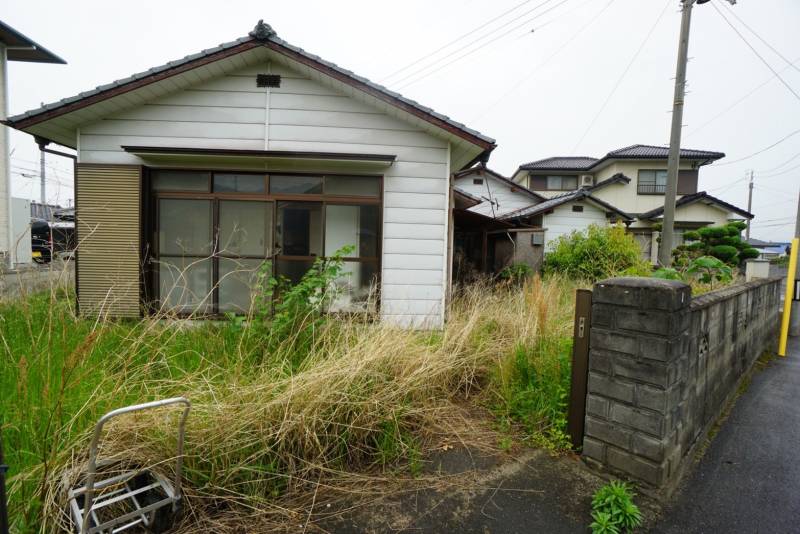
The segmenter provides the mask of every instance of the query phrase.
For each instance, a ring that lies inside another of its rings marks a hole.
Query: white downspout
[[[13,267],[12,261],[11,246],[13,242],[12,207],[12,200],[9,151],[10,151],[9,128],[3,124],[0,128],[0,149],[2,153],[0,160],[0,179],[2,180],[4,191],[0,191],[6,198],[0,198],[2,202],[2,208],[6,214],[6,227],[1,230],[5,238],[0,241],[0,252],[5,252],[5,265],[8,269]],[[0,121],[8,118],[8,81],[7,58],[7,47],[0,43]]]

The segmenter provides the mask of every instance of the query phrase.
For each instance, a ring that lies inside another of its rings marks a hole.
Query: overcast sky
[[[240,37],[262,17],[283,39],[389,87],[495,138],[498,144],[489,165],[508,176],[523,162],[558,155],[600,156],[613,149],[636,143],[662,145],[668,142],[679,21],[679,0],[480,0],[328,1],[148,1],[127,2],[10,0],[0,4],[0,19],[66,59],[67,66],[10,63],[10,113],[15,114]],[[755,170],[753,237],[786,241],[792,236],[800,179],[800,97],[792,94],[714,9],[721,10],[774,70],[800,95],[800,0],[741,0],[731,10],[778,52],[773,52],[733,16],[725,0],[713,0],[694,9],[683,147],[724,151],[728,157],[701,170],[700,188],[742,207],[747,205],[746,171]],[[14,196],[38,198],[38,182],[32,176],[38,172],[38,149],[30,136],[15,131],[11,137]],[[72,198],[70,164],[49,155],[49,200],[66,205]],[[794,133],[798,133],[756,156],[749,157]]]

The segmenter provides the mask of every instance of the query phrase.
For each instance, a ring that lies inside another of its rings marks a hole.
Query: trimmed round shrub
[[[741,221],[734,221],[729,223],[725,226],[733,227],[737,229],[740,232],[746,229],[747,225],[745,222]]]
[[[729,235],[727,227],[721,227],[705,227],[698,230],[698,235],[703,239],[718,239]]]
[[[750,247],[744,249],[739,252],[740,259],[744,260],[749,259],[753,259],[759,257],[760,253],[757,249]]]
[[[702,250],[704,249],[706,245],[701,241],[694,241],[686,246],[687,249],[691,251],[697,251]]]
[[[717,245],[712,247],[709,251],[712,256],[717,258],[727,263],[731,262],[735,259],[739,252],[735,247],[728,245]]]

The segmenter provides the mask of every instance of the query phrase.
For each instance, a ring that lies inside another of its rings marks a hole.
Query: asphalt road
[[[783,533],[800,532],[800,414],[800,338],[791,338],[787,358],[778,358],[763,370],[754,374],[751,384],[738,400],[729,417],[688,479],[676,500],[664,513],[662,522],[654,528],[653,532],[672,533]]]

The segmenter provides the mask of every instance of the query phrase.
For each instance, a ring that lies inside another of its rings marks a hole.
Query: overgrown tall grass
[[[10,466],[11,516],[16,532],[51,532],[67,525],[62,484],[75,481],[86,460],[89,433],[99,415],[123,405],[176,395],[187,396],[194,404],[187,426],[184,490],[190,515],[216,511],[283,513],[316,482],[335,484],[336,473],[363,470],[413,455],[418,436],[436,422],[435,414],[452,402],[467,400],[489,405],[505,420],[520,420],[538,442],[558,443],[563,431],[564,394],[568,386],[573,284],[554,277],[543,283],[537,278],[521,288],[481,285],[460,290],[450,306],[444,331],[409,331],[352,317],[333,316],[317,326],[311,345],[303,344],[302,355],[290,338],[277,345],[265,342],[265,332],[237,321],[198,324],[175,320],[99,321],[75,317],[72,296],[55,290],[0,307],[0,396],[7,461]],[[175,419],[164,411],[118,419],[107,427],[101,455],[173,473]]]

